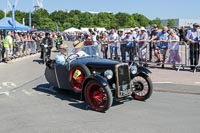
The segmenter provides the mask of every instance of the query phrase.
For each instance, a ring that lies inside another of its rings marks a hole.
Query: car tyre
[[[84,93],[85,99],[87,103],[91,109],[99,112],[104,112],[110,108],[113,102],[113,97],[109,86],[103,86],[98,82],[95,80],[90,80],[86,85],[84,89]]]
[[[144,101],[148,99],[152,94],[153,89],[153,85],[151,80],[149,76],[143,73],[140,73],[131,80],[131,85],[133,89],[132,97],[137,100]]]

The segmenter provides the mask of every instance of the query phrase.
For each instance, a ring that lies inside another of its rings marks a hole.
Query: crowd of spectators
[[[70,41],[74,41],[76,40],[85,42],[85,45],[100,44],[101,46],[101,51],[103,54],[103,58],[106,58],[116,60],[120,60],[123,62],[135,61],[137,57],[137,59],[142,65],[147,66],[147,53],[149,53],[148,59],[152,62],[152,57],[153,55],[158,59],[154,62],[164,67],[165,62],[172,64],[172,67],[175,67],[176,62],[180,63],[179,48],[179,41],[187,41],[190,46],[190,64],[194,66],[198,64],[199,58],[199,42],[200,36],[199,25],[195,23],[191,29],[187,30],[183,27],[177,28],[169,28],[165,26],[159,29],[157,25],[153,25],[151,28],[137,27],[126,29],[111,29],[107,31],[97,31],[95,28],[91,29],[87,32],[77,32],[69,33],[51,32],[49,36],[53,39],[54,45],[59,50],[57,44],[62,44],[62,40]],[[4,45],[6,36],[0,30],[0,38],[1,42],[0,51],[0,61],[6,61],[15,58],[37,53],[41,50],[40,45],[41,41],[44,37],[45,33],[43,32],[8,32],[12,39],[12,42],[9,46],[10,49],[5,48]],[[168,60],[166,61],[166,53],[170,54]],[[192,66],[191,69],[195,69]]]

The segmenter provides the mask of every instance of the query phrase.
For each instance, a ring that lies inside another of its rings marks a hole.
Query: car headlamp
[[[104,72],[104,76],[108,79],[111,79],[113,77],[113,73],[112,70],[107,70]]]
[[[135,65],[131,65],[130,68],[130,70],[132,74],[136,74],[138,70],[137,66]]]

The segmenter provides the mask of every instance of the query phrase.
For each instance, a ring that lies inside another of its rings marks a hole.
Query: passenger
[[[65,44],[61,44],[60,47],[59,51],[61,52],[57,55],[56,55],[55,59],[56,65],[65,65],[66,63],[66,58],[68,55],[67,48],[69,47]]]
[[[89,55],[85,52],[86,51],[81,50],[81,46],[82,48],[84,46],[84,42],[74,41],[73,45],[75,49],[74,54],[76,54],[80,56],[78,57],[87,56]]]

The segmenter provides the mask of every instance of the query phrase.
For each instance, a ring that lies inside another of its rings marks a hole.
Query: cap
[[[194,23],[193,26],[194,27],[200,27],[198,23]]]

